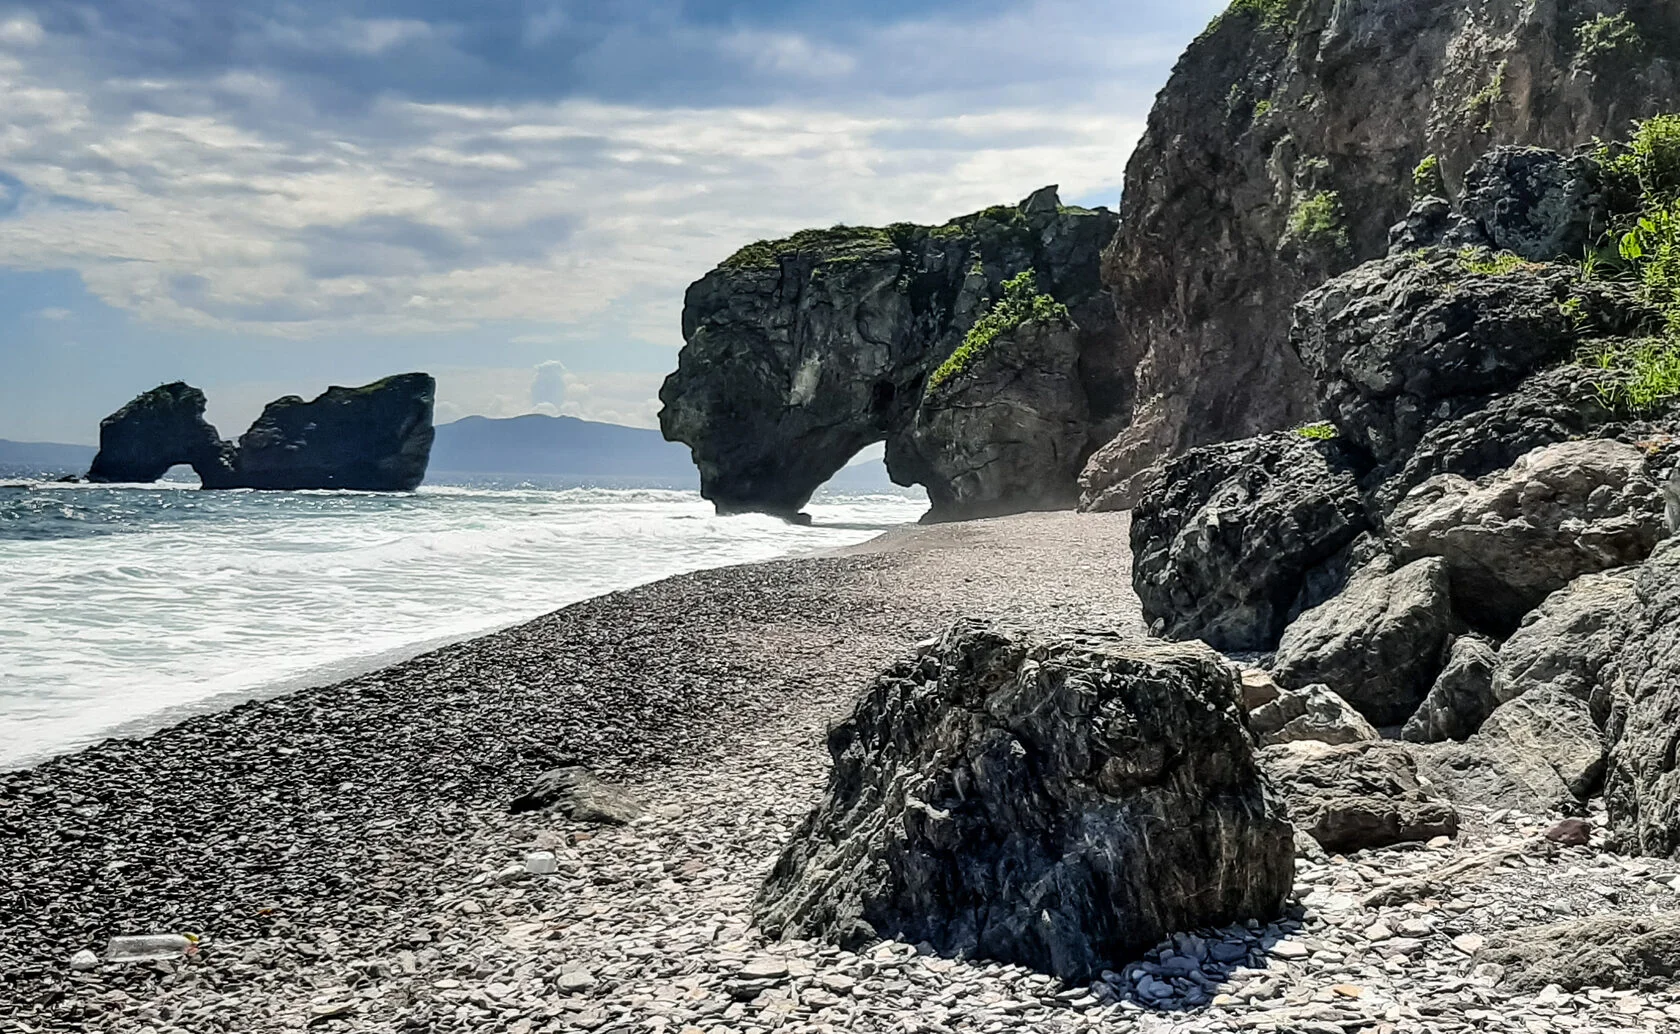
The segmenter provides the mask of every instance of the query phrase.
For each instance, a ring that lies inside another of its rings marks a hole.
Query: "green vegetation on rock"
[[[1339,194],[1334,191],[1321,190],[1297,197],[1287,219],[1287,238],[1314,247],[1344,250],[1350,245]]]
[[[1578,46],[1576,59],[1579,65],[1596,71],[1610,68],[1613,60],[1633,55],[1643,49],[1645,42],[1637,27],[1624,11],[1613,16],[1601,14],[1578,27],[1576,34]]]
[[[1501,61],[1488,85],[1466,100],[1465,110],[1468,115],[1481,120],[1480,128],[1484,131],[1491,132],[1493,125],[1493,119],[1496,106],[1505,96],[1505,79],[1509,66],[1507,61]]]
[[[1429,196],[1445,196],[1445,184],[1438,156],[1432,153],[1422,159],[1413,171],[1413,198],[1421,198]]]
[[[1332,422],[1322,420],[1303,425],[1294,429],[1295,434],[1308,440],[1321,441],[1335,440],[1339,437],[1339,433]]]
[[[1459,267],[1468,273],[1485,276],[1504,276],[1521,271],[1540,268],[1540,264],[1534,263],[1508,251],[1493,252],[1487,249],[1472,246],[1461,249],[1458,254]]]
[[[1234,0],[1221,17],[1246,14],[1256,16],[1266,28],[1277,28],[1292,24],[1298,0]]]
[[[730,269],[775,268],[783,256],[809,251],[823,252],[827,258],[849,257],[855,260],[894,246],[894,237],[887,229],[867,227],[836,226],[828,229],[808,229],[779,240],[761,240],[745,246],[723,261],[722,266]]]
[[[990,349],[998,337],[1030,321],[1067,323],[1071,318],[1067,307],[1036,288],[1036,271],[1029,269],[1004,282],[1004,296],[969,331],[961,344],[952,354],[929,378],[927,389],[931,391],[963,372]]]
[[[1263,120],[1266,116],[1270,114],[1274,107],[1274,102],[1269,99],[1262,99],[1255,104],[1252,117],[1253,121],[1257,122]]]

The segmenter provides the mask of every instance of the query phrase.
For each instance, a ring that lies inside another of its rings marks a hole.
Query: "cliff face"
[[[1292,306],[1301,295],[1333,275],[1387,252],[1389,228],[1405,216],[1416,192],[1459,196],[1471,163],[1493,144],[1518,143],[1562,149],[1624,134],[1630,121],[1680,107],[1680,9],[1666,0],[1511,0],[1470,4],[1450,0],[1238,0],[1185,53],[1151,114],[1148,127],[1127,169],[1119,230],[1103,262],[1121,314],[1116,352],[1122,363],[1136,361],[1137,407],[1130,427],[1102,451],[1107,478],[1126,477],[1167,453],[1298,424],[1315,416],[1308,377],[1286,344]]]
[[[690,445],[706,497],[722,511],[755,510],[791,516],[862,447],[888,440],[890,470],[901,484],[934,482],[934,495],[945,489],[935,472],[912,460],[921,451],[906,440],[932,373],[955,351],[972,325],[1002,295],[1004,281],[1032,269],[1038,288],[1068,306],[1073,324],[1073,370],[1090,402],[1091,428],[1080,434],[1079,458],[1117,429],[1130,402],[1129,377],[1112,352],[1114,310],[1100,283],[1099,256],[1117,226],[1113,212],[1062,207],[1052,187],[1015,206],[1000,206],[935,227],[898,224],[881,229],[840,227],[746,247],[688,289],[683,319],[686,345],[660,393],[664,436]]]
[[[222,440],[214,427],[204,420],[205,396],[201,390],[177,381],[143,393],[101,423],[101,447],[87,475],[93,482],[151,482],[177,464],[192,464],[205,488],[310,489],[348,489],[374,491],[410,491],[423,480],[434,435],[432,418],[435,383],[428,374],[414,373],[390,377],[359,388],[332,387],[311,402],[292,395],[272,402],[236,445]]]

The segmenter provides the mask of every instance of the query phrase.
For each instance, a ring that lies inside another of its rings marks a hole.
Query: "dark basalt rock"
[[[91,482],[150,482],[178,463],[192,464],[206,489],[347,489],[373,491],[411,491],[423,480],[434,435],[432,420],[435,381],[427,374],[413,373],[388,378],[359,388],[332,387],[311,402],[292,395],[270,403],[236,446],[221,440],[213,427],[203,420],[204,393],[179,381],[144,393],[101,423],[101,448],[87,476]]]
[[[1075,483],[1089,448],[1090,417],[1085,391],[1076,374],[1079,351],[1076,329],[1071,322],[1048,324],[1031,321],[999,336],[985,353],[943,383],[927,390],[908,433],[889,441],[887,463],[897,477],[928,486],[932,520],[971,519],[1030,509],[1072,508],[1075,503]]]
[[[758,896],[755,912],[770,936],[827,939],[853,948],[877,936],[930,944],[941,953],[1015,962],[1077,982],[1139,955],[1170,932],[1277,915],[1292,886],[1293,835],[1260,775],[1239,710],[1237,674],[1218,656],[1201,644],[1171,644],[1099,634],[1032,634],[960,622],[931,654],[893,666],[859,701],[852,715],[828,734],[834,769],[823,801],[797,832]]]
[[[1458,636],[1452,644],[1447,662],[1416,711],[1406,722],[1401,734],[1404,740],[1420,743],[1466,740],[1477,731],[1500,702],[1493,691],[1494,671],[1499,662],[1499,649],[1491,640],[1472,634]]]
[[[1652,855],[1680,856],[1680,539],[1664,542],[1639,570],[1634,585],[1635,602],[1626,615],[1626,636],[1607,679],[1615,702],[1608,730],[1612,745],[1604,797],[1611,825],[1625,849]]]
[[[205,484],[230,477],[233,449],[204,418],[206,400],[203,392],[182,382],[175,382],[144,392],[100,423],[100,446],[86,477],[95,483],[148,483],[158,480],[175,464],[191,465]]]
[[[1574,261],[1590,246],[1596,246],[1607,228],[1607,213],[1599,203],[1601,185],[1597,164],[1589,155],[1567,155],[1543,148],[1506,146],[1495,148],[1477,160],[1466,174],[1464,189],[1458,200],[1457,218],[1444,237],[1448,247],[1477,246],[1508,252],[1535,262]]]
[[[1337,442],[1316,442],[1288,432],[1192,451],[1149,471],[1132,517],[1133,581],[1146,618],[1157,633],[1172,639],[1201,639],[1220,650],[1266,651],[1275,648],[1286,625],[1296,614],[1325,600],[1340,587],[1336,574],[1348,547],[1371,526],[1360,495],[1355,461]]]
[[[332,387],[310,402],[293,395],[269,403],[259,418],[240,439],[235,480],[239,486],[263,489],[351,489],[375,491],[411,491],[423,481],[434,433],[432,421],[435,381],[427,374],[415,373],[390,377],[359,388]]]
[[[1401,725],[1415,712],[1445,663],[1447,647],[1458,623],[1452,608],[1446,563],[1430,558],[1397,568],[1385,556],[1358,571],[1339,595],[1302,614],[1283,632],[1271,674],[1282,686],[1298,688],[1317,683],[1326,684],[1377,726]]]
[[[939,419],[921,426],[919,441],[909,441],[930,375],[958,348],[968,330],[1002,295],[1004,281],[1028,269],[1036,271],[1039,288],[1069,307],[1076,329],[1072,355],[1062,341],[1042,357],[1044,383],[1062,398],[1047,405],[1059,421],[1074,414],[1066,382],[1076,381],[1089,407],[1089,424],[1078,433],[1077,459],[1049,465],[1023,493],[996,500],[998,509],[1027,509],[1046,497],[1072,494],[1073,475],[1066,470],[1112,433],[1130,401],[1130,370],[1112,354],[1113,306],[1099,279],[1100,253],[1118,225],[1113,212],[1062,207],[1051,187],[1014,206],[1001,206],[936,227],[897,224],[882,229],[841,227],[748,246],[689,288],[683,313],[684,349],[661,391],[661,427],[667,439],[689,444],[701,476],[702,493],[722,511],[759,511],[791,516],[864,446],[889,441],[888,469],[900,483],[925,483],[935,499],[963,500],[974,488],[953,488],[940,466],[921,459],[949,444],[960,457],[971,451],[960,442],[935,441]],[[950,464],[958,478],[973,471],[969,457]],[[974,430],[966,421],[955,421],[950,433],[961,436]],[[995,420],[979,413],[978,425]]]

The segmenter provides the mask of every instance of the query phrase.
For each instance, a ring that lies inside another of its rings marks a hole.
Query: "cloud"
[[[73,318],[73,313],[69,309],[58,307],[47,307],[35,311],[34,315],[40,319],[55,321],[64,321]]]
[[[540,364],[536,367],[530,390],[530,401],[535,410],[558,414],[565,403],[568,374],[566,367],[558,361],[548,361]]]
[[[569,371],[562,363],[549,361],[532,368],[463,367],[438,369],[435,374],[438,384],[435,419],[442,424],[471,415],[506,418],[535,413],[642,427],[657,427],[657,391],[664,374],[629,371]]]
[[[629,336],[676,346],[683,287],[745,242],[814,225],[942,220],[1059,182],[1066,197],[1117,196],[1124,162],[1167,61],[1216,3],[1143,3],[1117,26],[1095,5],[1068,0],[904,5],[900,16],[870,19],[829,5],[789,4],[775,20],[704,22],[676,3],[526,3],[512,20],[491,5],[406,4],[401,17],[343,17],[337,5],[114,0],[95,6],[44,3],[0,23],[0,267],[75,270],[99,300],[155,324],[253,336],[443,333],[507,319],[554,326],[556,340]]]

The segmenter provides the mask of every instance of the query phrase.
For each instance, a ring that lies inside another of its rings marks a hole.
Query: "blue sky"
[[[1067,200],[1115,205],[1126,158],[1172,62],[1223,1],[1105,3],[1056,0],[787,0],[777,3],[722,0],[407,0],[52,0],[0,3],[0,432],[0,438],[94,442],[99,418],[141,390],[177,378],[204,387],[223,435],[236,436],[269,398],[421,368],[439,375],[439,418],[545,411],[652,426],[658,381],[675,363],[683,289],[742,243],[812,225],[942,220],[1058,182]]]

